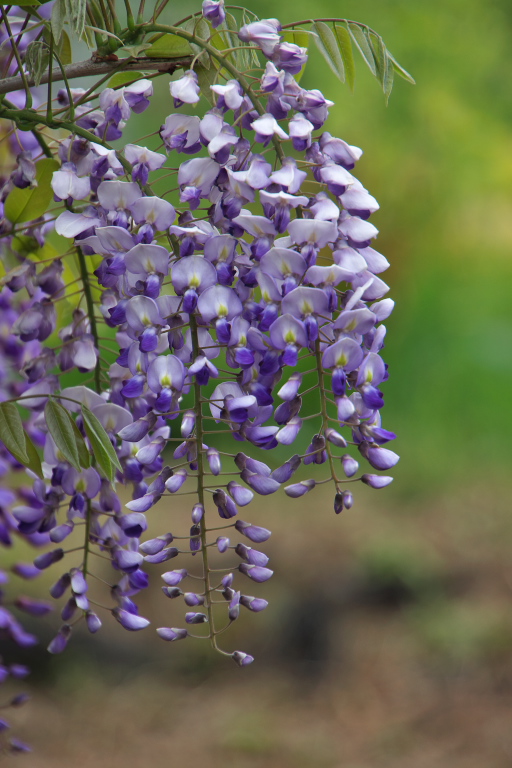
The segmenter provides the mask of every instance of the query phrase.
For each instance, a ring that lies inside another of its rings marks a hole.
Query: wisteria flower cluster
[[[0,541],[7,547],[15,533],[44,548],[31,564],[19,564],[14,570],[26,580],[54,565],[58,570],[50,596],[64,599],[61,625],[48,651],[62,652],[79,620],[96,634],[108,612],[128,631],[144,630],[151,622],[139,613],[135,596],[160,574],[164,597],[184,602],[182,623],[155,630],[165,642],[200,636],[242,667],[254,661],[248,652],[221,649],[219,637],[245,610],[260,613],[268,604],[257,588],[274,574],[261,547],[272,533],[252,521],[258,514],[247,509],[256,497],[281,492],[296,499],[329,482],[335,514],[352,507],[354,482],[382,489],[399,457],[388,445],[396,436],[380,423],[387,369],[381,354],[393,304],[381,275],[390,265],[373,246],[378,232],[369,219],[379,205],[352,172],[363,151],[324,130],[332,102],[319,90],[302,88],[298,77],[307,62],[307,50],[286,38],[277,19],[246,21],[238,27],[238,46],[262,65],[258,76],[238,70],[218,39],[233,47],[233,25],[228,28],[223,0],[206,0],[192,30],[154,24],[146,31],[181,39],[192,46],[181,75],[170,80],[168,114],[160,128],[161,147],[155,151],[138,142],[113,149],[131,115],[145,112],[153,96],[153,74],[103,86],[99,94],[65,84],[48,100],[28,80],[28,71],[8,44],[7,72],[22,78],[25,88],[10,92],[0,108],[0,116],[18,123],[19,130],[4,130],[18,161],[2,182],[0,235],[5,273],[1,285],[0,463],[2,475],[26,467],[33,486],[1,495]],[[191,516],[183,528],[172,515],[162,531],[152,519],[152,509],[164,499],[170,509],[176,497],[184,497]],[[1,608],[2,628],[23,646],[33,641],[7,609]],[[102,568],[107,560],[113,568],[106,599],[96,600],[96,562]],[[19,597],[16,607],[38,616],[49,610],[48,602]],[[158,196],[152,186],[164,173],[173,178],[174,191]],[[200,56],[209,55],[214,78],[205,86]],[[277,467],[271,451],[289,445],[290,457]],[[318,410],[304,413],[303,397],[314,391]],[[12,665],[4,674],[22,678],[25,670]],[[293,450],[306,433],[309,444],[304,453]],[[23,22],[15,30],[6,27],[6,39],[13,40]],[[68,249],[53,247],[55,232]],[[202,109],[201,93],[210,99],[210,108]],[[35,16],[29,11],[24,26],[30,29]]]

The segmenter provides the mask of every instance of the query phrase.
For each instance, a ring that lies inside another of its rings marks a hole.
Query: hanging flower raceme
[[[3,278],[0,346],[11,367],[0,379],[0,424],[10,425],[0,456],[3,468],[27,467],[35,483],[0,525],[0,539],[10,536],[10,528],[51,547],[34,561],[35,572],[57,565],[62,571],[50,593],[65,600],[61,627],[48,648],[54,654],[65,649],[78,618],[94,633],[102,626],[90,588],[95,553],[110,561],[112,571],[107,610],[127,631],[145,630],[150,621],[140,615],[134,597],[147,586],[154,566],[176,559],[176,567],[162,574],[164,596],[185,604],[182,627],[160,627],[157,634],[168,643],[200,635],[217,647],[218,632],[248,610],[256,614],[268,606],[263,596],[246,594],[273,576],[267,555],[258,548],[270,537],[270,530],[240,519],[240,512],[257,498],[283,491],[290,499],[316,492],[321,480],[307,476],[309,465],[320,465],[331,485],[334,513],[353,507],[352,482],[378,489],[388,485],[399,456],[387,446],[396,436],[382,426],[383,390],[389,372],[383,358],[386,320],[394,308],[381,275],[389,262],[372,247],[379,230],[368,220],[379,206],[352,172],[363,151],[323,130],[332,103],[318,89],[304,90],[296,77],[306,64],[308,51],[284,39],[278,19],[245,22],[237,34],[254,61],[267,60],[251,88],[243,74],[211,64],[210,109],[195,115],[204,81],[200,39],[184,74],[170,81],[169,113],[160,129],[165,155],[136,142],[114,152],[108,142],[121,138],[127,119],[147,109],[154,89],[149,78],[102,90],[98,100],[80,89],[59,91],[58,103],[74,112],[81,134],[55,138],[58,162],[24,149],[5,182],[0,200],[7,214],[1,225],[4,251],[16,266]],[[60,206],[57,217],[40,216],[19,226],[12,211],[12,194],[32,191],[40,162],[51,162],[51,198]],[[191,504],[184,524],[169,514],[171,531],[153,530],[152,508],[181,496]],[[201,22],[226,35],[224,2],[203,0]],[[69,253],[37,259],[33,249],[51,253],[51,230],[69,241]],[[280,467],[271,458],[275,447],[302,445]],[[304,413],[302,393],[313,389],[318,397],[317,413]],[[85,534],[79,557],[65,549],[65,539]],[[254,660],[247,652],[224,652],[242,667]],[[154,182],[172,175],[171,190],[154,195]],[[220,433],[235,441],[232,454],[216,443]],[[83,384],[66,387],[63,374],[81,375]],[[254,447],[268,451],[265,463],[250,456]],[[5,632],[22,632],[5,617]],[[23,425],[14,400],[28,413]],[[132,496],[123,506],[120,485]],[[25,600],[25,610],[45,610]]]

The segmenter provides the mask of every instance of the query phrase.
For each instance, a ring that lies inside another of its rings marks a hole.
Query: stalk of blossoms
[[[51,589],[52,597],[67,597],[61,616],[64,623],[48,649],[56,654],[65,648],[77,621],[84,619],[91,634],[102,626],[96,609],[108,611],[129,632],[149,625],[132,598],[149,584],[146,568],[178,558],[179,567],[162,573],[164,596],[186,603],[185,627],[160,627],[157,634],[168,642],[193,636],[188,627],[205,623],[212,646],[243,666],[253,661],[248,653],[221,651],[216,637],[240,616],[241,607],[256,613],[267,607],[266,599],[245,594],[244,579],[260,584],[272,576],[267,557],[259,548],[271,532],[237,517],[256,495],[271,495],[289,482],[300,465],[328,463],[336,514],[353,504],[344,484],[361,481],[374,488],[385,487],[392,478],[370,472],[357,476],[359,463],[345,451],[350,444],[377,470],[389,470],[399,457],[383,445],[396,437],[381,426],[380,411],[384,404],[380,385],[388,376],[380,354],[386,331],[382,323],[394,308],[380,275],[388,261],[371,247],[378,230],[366,220],[379,206],[351,172],[362,151],[322,130],[332,103],[319,91],[302,89],[295,77],[307,62],[307,50],[283,41],[280,22],[272,18],[242,25],[238,39],[267,62],[260,78],[252,80],[230,60],[234,47],[223,53],[208,40],[177,25],[146,24],[139,32],[177,35],[208,55],[217,75],[210,89],[216,104],[201,117],[184,113],[200,101],[195,55],[187,72],[169,84],[175,108],[159,131],[167,152],[188,155],[175,171],[181,208],[152,194],[153,175],[165,167],[166,156],[134,143],[114,152],[110,142],[121,138],[126,120],[148,108],[153,83],[146,78],[96,94],[71,87],[68,79],[56,99],[69,118],[6,104],[0,114],[32,130],[38,148],[18,157],[18,166],[3,188],[5,242],[15,253],[19,264],[6,280],[7,292],[27,291],[12,329],[22,344],[34,344],[35,359],[23,369],[27,379],[0,407],[11,434],[5,447],[37,476],[32,499],[12,512],[23,532],[47,535],[55,547],[34,560],[40,571],[63,561],[66,569]],[[53,258],[43,268],[18,246],[17,189],[31,189],[41,166],[39,125],[70,132],[58,145],[59,169],[53,171],[51,186],[56,201],[66,206],[53,225],[42,213],[20,228],[43,244],[50,228],[73,242],[77,260],[80,302],[66,327],[57,329],[61,344],[52,347],[59,302],[71,296],[62,278],[62,258]],[[163,497],[194,497],[189,531],[151,531],[146,515]],[[303,457],[295,453],[277,469],[251,456],[253,447],[270,451],[281,445],[292,445],[310,418],[320,424]],[[114,574],[107,605],[89,592],[93,553],[109,563]],[[320,413],[302,414],[302,378],[315,374],[320,398]],[[202,14],[225,35],[223,2],[205,2]],[[222,457],[216,444],[216,429],[228,434],[246,449]],[[324,481],[311,478],[284,487],[288,497],[300,497]],[[103,327],[115,331],[115,363],[104,359]],[[73,370],[90,377],[79,386],[62,387],[61,375]],[[60,545],[83,525],[83,547]],[[132,498],[123,510],[116,485],[130,486]],[[216,630],[217,602],[224,602],[227,624]],[[31,430],[44,451],[42,464],[29,445]],[[334,32],[316,26],[326,51]],[[22,424],[13,402],[26,406],[31,416]],[[102,259],[92,278],[87,260],[95,254]],[[215,548],[228,567],[211,568]],[[202,573],[194,573],[194,556],[201,552]],[[181,591],[201,579],[203,592]],[[273,168],[266,155],[271,145],[278,160]],[[225,355],[225,370],[217,364],[220,354]],[[216,511],[223,524],[211,525]],[[172,460],[163,450],[173,448]]]

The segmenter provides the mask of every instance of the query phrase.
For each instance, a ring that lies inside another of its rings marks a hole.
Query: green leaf
[[[34,40],[27,46],[24,57],[25,64],[29,72],[34,77],[34,86],[39,86],[42,76],[48,65],[49,57],[49,52],[46,43],[41,40]]]
[[[228,13],[226,16],[225,22],[228,30],[227,34],[229,47],[235,49],[230,55],[233,57],[235,65],[242,73],[249,69],[251,66],[251,61],[252,57],[249,55],[249,51],[245,48],[240,47],[241,44],[237,34],[239,29],[239,26],[237,21],[233,15]]]
[[[206,40],[210,37],[211,29],[207,21],[202,17],[200,17],[194,21],[192,18],[189,22],[190,26],[188,30],[200,40]],[[208,70],[210,67],[210,58],[208,54],[200,44],[191,43],[192,48],[198,57],[197,61]]]
[[[374,57],[370,46],[368,40],[360,26],[354,23],[348,22],[348,26],[351,36],[373,75],[377,75],[377,71]]]
[[[145,51],[151,47],[151,44],[147,43],[140,43],[142,44],[124,46],[118,50],[122,52],[127,52],[131,56],[137,58]]]
[[[47,426],[50,434],[59,450],[67,461],[76,469],[80,472],[80,459],[71,417],[66,409],[50,397],[46,404],[44,412]]]
[[[416,83],[415,79],[406,71],[390,53],[391,52],[387,51],[387,55],[393,66],[394,71],[401,77],[411,84],[415,85]]]
[[[1,441],[7,449],[21,464],[26,465],[29,463],[29,457],[27,453],[25,435],[21,418],[15,403],[4,402],[0,404],[0,429]]]
[[[345,81],[345,73],[343,61],[339,50],[337,40],[331,28],[323,22],[315,22],[312,27],[312,31],[316,33],[315,41],[321,53],[331,69],[343,83]]]
[[[91,463],[91,457],[83,437],[73,419],[70,420],[73,426],[78,453],[81,467],[86,468],[90,467]]]
[[[69,36],[65,30],[62,30],[61,38],[58,50],[58,55],[61,62],[64,66],[72,63],[72,51],[71,42]]]
[[[385,70],[382,84],[387,103],[393,87],[394,75],[394,71],[393,64],[390,58],[389,58],[387,50],[385,48]]]
[[[36,186],[23,189],[15,188],[10,192],[5,202],[4,216],[14,224],[29,221],[36,219],[46,212],[53,199],[53,191],[51,187],[51,180],[54,172],[61,167],[55,159],[45,158],[36,163]]]
[[[56,0],[56,1],[52,9],[50,22],[53,36],[56,44],[59,43],[66,18],[66,10],[64,0]]]
[[[114,89],[135,81],[142,78],[143,76],[141,72],[132,71],[128,72],[120,72],[113,75],[108,82],[107,87]]]
[[[85,24],[83,33],[80,39],[87,45],[89,49],[95,49],[96,45],[95,38],[93,32]]]
[[[355,65],[352,47],[351,37],[348,31],[345,27],[336,24],[335,28],[335,32],[337,39],[340,52],[343,60],[347,82],[352,92],[354,90],[355,76]]]
[[[369,41],[374,57],[376,68],[376,75],[383,86],[386,69],[386,50],[382,38],[374,33],[370,32],[368,36]]]
[[[260,62],[257,51],[256,47],[252,46],[247,52],[252,67],[256,69],[260,67]],[[245,9],[244,10],[242,16],[242,22],[241,26],[257,21],[258,17],[254,14],[249,15]],[[291,36],[297,33],[291,32]],[[295,40],[290,41],[295,43]],[[286,35],[284,35],[284,36],[286,40]]]
[[[82,413],[85,430],[91,444],[94,456],[98,465],[102,470],[106,477],[112,482],[115,476],[114,468],[116,468],[122,471],[117,455],[113,447],[109,437],[101,423],[97,418],[86,406],[82,405]]]
[[[293,43],[303,48],[308,48],[311,32],[304,30],[287,30],[282,33],[283,39],[287,42]]]
[[[84,24],[84,32],[87,30],[112,38],[121,43],[123,42],[122,39],[115,34],[109,31],[89,24]]]
[[[37,0],[22,0],[22,2],[18,2],[17,5],[21,7],[32,6],[38,6],[42,4]]]
[[[146,57],[153,58],[180,58],[192,55],[193,51],[188,41],[176,35],[170,34],[165,34],[154,42],[146,51]]]
[[[87,0],[64,0],[64,4],[68,22],[70,23],[71,27],[77,36],[80,38],[84,30],[87,4]]]
[[[214,84],[217,76],[217,71],[214,67],[206,68],[199,64],[195,68],[201,93],[206,100],[212,105],[214,104],[214,98],[210,86]]]
[[[29,459],[26,465],[28,469],[32,471],[41,478],[43,478],[43,474],[41,465],[41,461],[38,453],[29,436],[25,432],[26,451]]]

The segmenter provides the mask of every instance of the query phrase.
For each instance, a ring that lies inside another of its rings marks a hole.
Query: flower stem
[[[327,408],[327,401],[325,395],[325,376],[322,364],[322,356],[320,346],[320,340],[315,341],[315,353],[317,365],[318,381],[322,421],[321,432],[325,434],[326,429],[329,427],[329,418]],[[326,440],[325,449],[327,453],[331,473],[331,477],[335,484],[338,492],[340,480],[337,477],[330,442]]]
[[[201,387],[196,378],[194,382],[195,408],[196,421],[195,428],[195,436],[197,448],[197,496],[199,502],[205,510],[204,466],[204,458],[202,449],[204,432],[203,425],[201,394]],[[214,622],[213,607],[211,597],[212,590],[210,580],[210,572],[207,545],[207,532],[205,514],[200,522],[201,555],[202,554],[205,600],[210,630],[210,637],[212,646],[215,650],[219,650],[217,646]],[[195,315],[190,314],[190,326],[194,357],[198,356],[200,349],[197,323]]]

